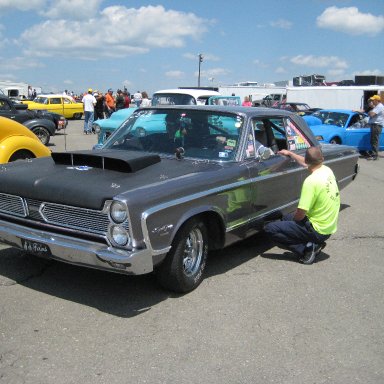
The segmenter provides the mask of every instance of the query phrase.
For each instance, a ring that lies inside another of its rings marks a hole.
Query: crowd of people
[[[94,120],[109,118],[114,112],[125,108],[129,108],[132,104],[137,107],[147,107],[151,105],[151,102],[146,91],[142,92],[138,91],[132,95],[126,89],[122,90],[118,89],[115,96],[112,89],[110,89],[105,93],[89,88],[87,93],[85,94],[80,101],[84,104],[84,134],[92,134],[92,125]]]

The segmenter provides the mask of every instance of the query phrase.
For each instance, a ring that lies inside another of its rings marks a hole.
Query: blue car
[[[319,142],[324,143],[339,144],[343,144],[355,147],[361,152],[371,150],[370,139],[370,128],[368,124],[368,118],[367,114],[350,110],[328,109],[323,109],[307,116],[303,116],[303,118],[307,123]],[[384,130],[380,136],[380,150],[384,150]]]
[[[110,118],[106,119],[99,119],[94,121],[92,129],[98,134],[98,142],[97,146],[103,144],[110,135],[119,127],[120,127],[123,122],[129,118],[136,109],[137,108],[124,108],[113,113]]]

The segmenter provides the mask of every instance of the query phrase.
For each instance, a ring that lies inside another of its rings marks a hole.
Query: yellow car
[[[84,112],[83,109],[83,103],[75,101],[71,96],[56,94],[49,94],[43,95],[43,94],[38,96],[32,101],[22,101],[23,104],[27,104],[29,110],[45,110],[57,113],[64,116],[66,118],[81,119]]]
[[[0,163],[5,163],[17,160],[40,157],[51,155],[51,151],[44,145],[41,142],[35,134],[26,127],[19,123],[8,118],[0,117]]]

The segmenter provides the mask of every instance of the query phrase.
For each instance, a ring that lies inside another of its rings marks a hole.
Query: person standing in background
[[[381,97],[378,95],[374,95],[369,99],[372,103],[373,107],[368,113],[369,119],[368,123],[370,127],[370,141],[372,149],[367,159],[378,160],[378,154],[380,145],[379,140],[380,142],[380,137],[384,123],[384,107],[381,101]]]
[[[117,94],[115,102],[116,107],[116,111],[124,108],[125,102],[125,100],[122,92],[119,88],[117,91]]]
[[[244,99],[243,103],[242,101],[242,106],[248,107],[252,107],[252,102],[250,101],[248,96],[245,96]]]
[[[94,108],[96,104],[96,100],[92,93],[93,93],[92,89],[90,87],[87,94],[83,96],[82,100],[84,111],[84,134],[91,134],[92,132],[92,126],[94,119]]]
[[[96,97],[95,114],[95,120],[100,119],[104,119],[104,107],[105,99],[104,95],[100,92],[96,91],[94,94],[95,99]]]
[[[105,96],[105,108],[106,118],[109,118],[111,115],[115,110],[115,100],[113,96],[113,91],[112,89],[108,89],[108,91],[106,95]]]
[[[129,108],[130,106],[131,100],[130,95],[128,91],[124,90],[123,92],[124,100],[124,108]]]
[[[147,92],[143,91],[142,94],[142,99],[140,105],[140,107],[150,107],[151,105],[151,101],[149,100]]]
[[[138,91],[133,95],[134,101],[137,107],[141,107],[140,106],[142,99],[142,95],[140,91]]]

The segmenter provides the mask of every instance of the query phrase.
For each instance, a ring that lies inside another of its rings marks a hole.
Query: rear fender
[[[37,127],[42,127],[46,128],[49,132],[52,137],[54,135],[56,130],[56,126],[54,122],[50,120],[46,119],[32,119],[22,124],[31,130],[32,130]]]
[[[51,156],[51,151],[40,142],[38,138],[32,138],[24,136],[12,136],[0,142],[0,163],[7,163],[13,154],[21,150],[27,150],[33,153],[34,157]]]

